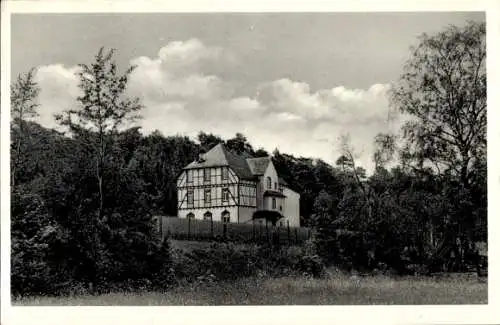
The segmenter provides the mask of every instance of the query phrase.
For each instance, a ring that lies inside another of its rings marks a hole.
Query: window
[[[204,201],[205,205],[210,205],[211,201],[211,190],[209,189],[205,189],[204,194]]]
[[[222,201],[224,202],[228,202],[229,200],[229,189],[227,188],[223,188],[222,191]]]
[[[222,211],[221,218],[223,223],[229,223],[230,221],[230,214],[226,209],[223,213]]]
[[[280,205],[279,210],[282,211],[282,205]]]
[[[272,198],[272,209],[276,209],[276,198]]]
[[[212,170],[210,169],[204,169],[204,182],[208,183],[209,182],[210,182],[211,175],[210,171]]]
[[[191,170],[189,170],[186,172],[187,176],[187,183],[192,183],[193,181],[193,171]]]
[[[269,177],[267,177],[267,188],[270,189],[271,189],[272,183],[271,178]]]
[[[208,211],[204,214],[204,220],[209,221],[213,220],[212,219],[212,213]]]
[[[227,180],[228,178],[228,168],[224,167],[222,167],[222,180]]]
[[[194,220],[195,219],[195,215],[192,213],[188,213],[186,217],[188,218],[186,219]]]
[[[284,222],[282,221],[280,221],[280,227],[283,227],[284,226]]]
[[[274,188],[276,191],[278,186],[277,182],[274,182]]]
[[[193,190],[188,190],[187,195],[187,206],[189,207],[193,207],[194,205],[194,194]]]

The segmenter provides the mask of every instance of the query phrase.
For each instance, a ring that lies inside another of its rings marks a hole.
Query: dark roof
[[[191,169],[211,167],[228,166],[234,171],[239,178],[253,180],[255,178],[250,169],[245,159],[227,150],[223,144],[219,143],[206,153],[200,155],[201,159],[194,161],[185,167],[184,169]]]
[[[259,176],[264,174],[268,166],[270,161],[270,157],[260,157],[258,158],[249,158],[248,157],[247,162],[253,175]]]
[[[263,194],[263,196],[268,196],[283,197],[287,197],[284,194],[278,191],[270,190],[266,190]]]
[[[279,180],[279,184],[286,186],[290,185],[285,181],[285,180],[280,177],[278,178]]]

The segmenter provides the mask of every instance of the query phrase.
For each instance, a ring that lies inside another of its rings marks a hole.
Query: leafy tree
[[[323,189],[314,200],[314,213],[312,216],[312,221],[315,230],[314,235],[314,241],[318,254],[323,258],[325,262],[330,263],[335,260],[337,251],[336,250],[336,227],[334,223],[333,208],[333,197],[325,191]]]
[[[391,134],[378,133],[375,138],[374,143],[374,147],[373,160],[375,164],[375,170],[379,167],[384,167],[393,160],[396,149],[396,137]]]
[[[104,203],[104,172],[106,168],[106,158],[112,147],[112,142],[121,126],[128,122],[132,122],[138,118],[137,112],[142,108],[138,98],[129,98],[125,95],[128,79],[134,68],[133,66],[127,69],[123,75],[118,73],[116,64],[112,59],[114,51],[104,52],[104,48],[101,48],[95,57],[95,62],[89,65],[85,64],[79,64],[80,70],[77,74],[80,80],[79,87],[83,94],[77,98],[79,108],[67,110],[63,115],[55,116],[62,124],[68,126],[70,131],[78,140],[82,141],[95,158],[95,173],[98,185],[99,197],[98,217],[102,218]]]
[[[11,266],[11,285],[13,293],[21,295],[37,293],[51,294],[57,289],[58,284],[67,280],[67,275],[62,272],[56,272],[54,257],[56,251],[56,247],[65,241],[65,235],[62,229],[51,217],[43,199],[40,195],[31,193],[22,186],[18,186],[12,192],[11,235],[12,239]]]
[[[486,35],[485,23],[470,22],[463,28],[452,26],[441,32],[431,36],[425,34],[421,37],[419,45],[413,49],[412,56],[405,66],[405,71],[396,87],[392,91],[392,103],[401,112],[410,117],[403,128],[406,142],[403,155],[408,163],[421,170],[427,166],[431,166],[440,173],[456,177],[464,195],[473,198],[473,192],[481,192],[476,188],[487,185],[475,183],[474,171],[486,158]],[[466,248],[471,245],[475,221],[472,207],[464,202],[458,202],[455,218],[460,225],[461,244]],[[476,207],[486,202],[477,202]]]
[[[212,134],[208,134],[204,132],[200,132],[197,137],[198,140],[200,144],[202,152],[206,152],[210,150],[211,148],[220,143],[224,143],[224,140],[220,137]]]
[[[143,138],[140,146],[137,147],[130,163],[137,165],[136,169],[139,175],[145,182],[147,191],[151,195],[153,204],[152,209],[156,213],[171,215],[177,215],[177,196],[176,185],[177,177],[185,166],[196,158],[199,151],[200,147],[187,137],[174,136],[172,137],[164,137],[160,132],[155,132]]]
[[[470,175],[474,162],[484,160],[486,151],[486,52],[485,23],[469,23],[465,28],[451,27],[434,36],[422,35],[420,44],[415,48],[398,85],[392,90],[392,104],[403,113],[408,114],[411,118],[404,127],[409,153],[418,164],[431,163],[439,167],[443,167],[458,175],[464,187],[470,187]]]
[[[253,157],[255,153],[251,145],[243,134],[239,133],[236,133],[235,137],[227,140],[226,143],[227,148],[237,154],[240,155],[247,157]]]
[[[11,183],[14,187],[16,183],[16,174],[17,170],[23,168],[19,165],[22,165],[24,161],[23,158],[22,146],[26,144],[27,137],[25,127],[26,129],[26,120],[32,119],[38,115],[37,111],[38,105],[37,100],[40,90],[35,80],[35,69],[31,69],[26,74],[19,74],[15,82],[11,87],[11,96],[10,94],[11,105],[12,129],[18,133],[18,135],[13,143],[14,149],[12,153],[14,158],[11,168]]]
[[[269,154],[265,149],[261,148],[260,148],[256,150],[254,156],[257,157],[268,157],[269,155]]]

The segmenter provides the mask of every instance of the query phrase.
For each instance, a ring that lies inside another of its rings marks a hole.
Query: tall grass
[[[113,293],[95,296],[86,295],[62,298],[40,297],[33,297],[14,300],[14,304],[21,305],[142,305],[167,306],[172,305],[333,305],[406,304],[487,304],[487,283],[481,283],[477,279],[457,278],[449,277],[440,279],[434,278],[395,278],[380,276],[358,277],[335,273],[321,279],[300,277],[266,278],[252,277],[231,282],[195,284],[175,288],[167,292]]]

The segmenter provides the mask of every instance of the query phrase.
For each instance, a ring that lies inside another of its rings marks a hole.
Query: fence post
[[[188,240],[190,239],[191,227],[191,218],[188,218]]]
[[[269,234],[268,223],[266,219],[265,223],[266,227],[266,239],[269,243],[270,240],[269,239]]]
[[[211,238],[212,240],[214,236],[213,231],[213,218],[211,218],[210,221],[211,234]]]
[[[223,223],[223,236],[225,240],[227,233],[227,223]]]
[[[255,241],[255,218],[252,223],[253,233],[253,241]]]
[[[259,236],[259,242],[262,242],[263,239],[261,238],[263,237],[262,234],[264,231],[264,227],[261,222],[259,229],[260,229]]]

